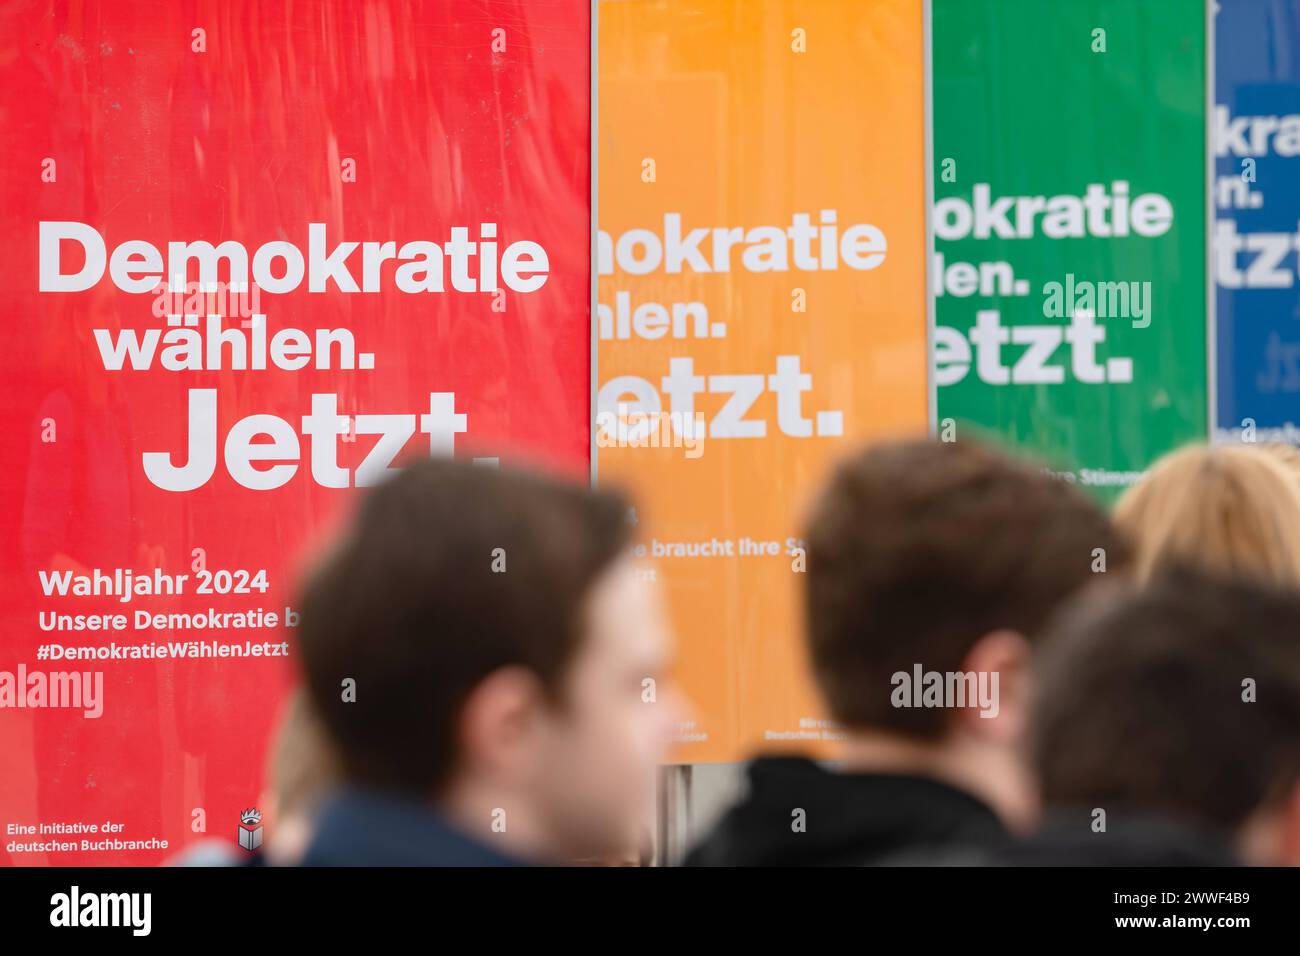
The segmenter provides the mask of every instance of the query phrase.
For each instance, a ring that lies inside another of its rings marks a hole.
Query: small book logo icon
[[[261,846],[263,833],[261,812],[255,808],[244,809],[240,814],[240,823],[238,834],[240,846],[250,853]]]

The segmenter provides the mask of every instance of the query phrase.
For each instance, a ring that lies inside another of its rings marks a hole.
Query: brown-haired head
[[[625,551],[630,538],[623,498],[520,470],[498,469],[448,459],[418,460],[366,494],[348,531],[309,582],[303,597],[298,639],[310,697],[333,742],[347,782],[430,795],[446,783],[456,762],[460,710],[480,681],[501,668],[515,666],[534,676],[556,702],[563,699],[564,679],[585,632],[586,601],[596,581]],[[348,680],[355,689],[354,700],[342,692]]]
[[[1225,577],[1182,568],[1161,574],[1143,586],[1087,595],[1055,623],[1038,662],[1030,747],[1046,805],[1086,822],[1092,808],[1105,808],[1115,819],[1130,814],[1162,817],[1214,832],[1235,844],[1248,863],[1300,863],[1300,639],[1300,594],[1253,579]]]
[[[972,649],[989,634],[1008,631],[1032,641],[1061,602],[1101,574],[1123,572],[1128,551],[1101,508],[1076,488],[1034,466],[975,443],[910,440],[870,446],[841,463],[818,500],[808,530],[807,612],[810,649],[815,674],[834,718],[850,727],[885,730],[931,740],[943,737],[950,713],[942,709],[896,708],[890,704],[891,676],[921,663],[927,670],[961,672]]]

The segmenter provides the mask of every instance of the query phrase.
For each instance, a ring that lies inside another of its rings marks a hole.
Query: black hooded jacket
[[[991,851],[1008,840],[1007,833],[992,810],[973,796],[936,780],[913,776],[866,773],[839,773],[801,757],[764,757],[749,765],[749,795],[727,812],[715,828],[688,856],[687,866],[824,866],[953,864],[966,855]]]

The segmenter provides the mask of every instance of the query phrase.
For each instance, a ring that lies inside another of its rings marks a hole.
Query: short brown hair
[[[455,735],[461,707],[479,682],[501,666],[520,665],[535,673],[556,700],[584,632],[586,597],[599,575],[623,553],[629,538],[626,503],[619,496],[522,471],[441,459],[414,462],[365,496],[347,534],[308,584],[303,597],[298,639],[311,700],[335,745],[345,778],[359,783],[428,794],[446,783],[456,760]],[[354,680],[355,701],[343,700],[343,681]]]
[[[1142,590],[1090,596],[1067,613],[1041,651],[1030,724],[1033,761],[1041,780],[1045,805],[1061,808],[1092,808],[1165,815],[1232,833],[1257,810],[1272,804],[1300,781],[1300,597],[1288,590],[1245,579],[1231,580],[1180,569],[1157,578]],[[1247,699],[1247,679],[1253,682],[1253,698]]]
[[[806,607],[811,660],[833,718],[851,727],[876,727],[927,739],[938,739],[946,732],[948,715],[941,709],[891,707],[891,675],[920,663],[927,671],[958,672],[978,639],[1004,628],[1033,639],[1061,601],[1094,578],[1100,548],[1108,571],[1120,570],[1128,554],[1102,509],[1072,486],[1040,469],[969,441],[906,440],[869,447],[840,464],[816,505],[807,534],[808,559]]]

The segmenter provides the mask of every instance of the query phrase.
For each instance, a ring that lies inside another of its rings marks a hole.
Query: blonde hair
[[[1277,457],[1250,446],[1189,446],[1163,457],[1118,503],[1113,516],[1119,529],[1129,537],[1135,550],[1134,573],[1143,582],[1173,564],[1189,565],[1213,572],[1223,572],[1254,577],[1289,586],[1300,587],[1300,482]]]

